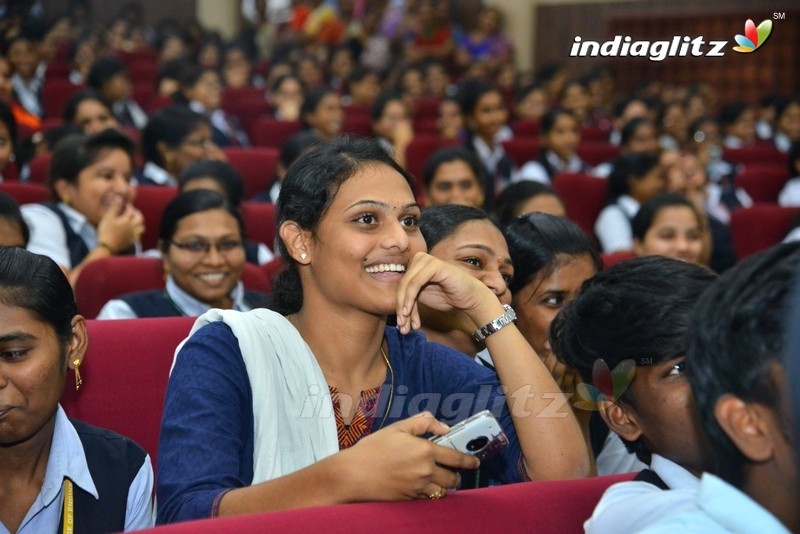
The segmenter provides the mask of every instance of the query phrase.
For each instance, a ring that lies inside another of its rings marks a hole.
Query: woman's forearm
[[[591,468],[587,445],[579,425],[562,392],[543,363],[516,327],[512,324],[489,336],[486,343],[501,382],[507,389],[507,402],[525,460],[526,469],[531,480],[574,479],[588,476]]]

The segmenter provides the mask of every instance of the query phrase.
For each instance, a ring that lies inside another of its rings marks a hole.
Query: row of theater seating
[[[178,191],[176,187],[144,186],[139,186],[134,204],[143,213],[145,220],[145,231],[141,238],[141,242],[144,249],[156,248],[162,214],[167,204],[177,195]],[[275,208],[274,204],[245,201],[242,205],[241,210],[246,234],[249,239],[263,243],[272,248],[276,237],[275,228]],[[4,192],[16,200],[18,204],[46,202],[51,200],[51,194],[48,188],[41,184],[7,181],[0,184],[0,191]]]
[[[752,195],[758,203],[751,208],[738,210],[732,214],[730,226],[736,255],[740,259],[781,241],[789,229],[792,217],[798,210],[794,208],[782,208],[773,203],[761,203],[762,197]],[[605,204],[607,196],[607,180],[583,174],[561,174],[554,179],[553,186],[564,200],[568,216],[574,221],[589,235],[593,235],[594,222]],[[137,190],[136,206],[145,214],[146,228],[141,241],[145,248],[155,248],[162,214],[165,205],[177,194],[176,189],[168,187],[140,186]],[[241,207],[246,231],[249,238],[272,247],[276,236],[274,205],[245,201]],[[6,192],[21,204],[45,201],[51,198],[47,188],[39,184],[8,181],[0,184],[0,191]],[[242,152],[249,158],[257,159],[254,153]],[[760,183],[771,184],[766,178]],[[256,161],[254,168],[260,167]]]
[[[427,532],[470,531],[474,532],[535,530],[544,533],[582,533],[582,524],[589,516],[604,490],[612,483],[631,479],[631,474],[574,481],[538,482],[456,492],[439,501],[417,501],[402,503],[369,503],[324,507],[185,523],[158,528],[156,532],[173,533],[340,530],[350,532],[372,532],[385,529]],[[81,369],[83,385],[76,393],[71,377],[61,402],[69,415],[88,423],[110,429],[134,439],[147,450],[156,466],[158,461],[158,435],[169,371],[176,346],[187,336],[194,318],[167,318],[111,321],[88,321],[89,349]]]

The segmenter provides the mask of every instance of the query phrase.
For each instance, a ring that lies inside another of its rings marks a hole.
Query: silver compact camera
[[[484,410],[454,425],[446,435],[433,437],[429,439],[436,444],[455,449],[461,452],[475,456],[482,460],[491,457],[508,444],[508,440],[502,428],[490,411]]]

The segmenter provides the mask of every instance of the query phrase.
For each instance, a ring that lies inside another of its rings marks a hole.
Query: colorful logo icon
[[[771,33],[773,25],[772,21],[768,19],[763,20],[757,27],[751,19],[748,19],[745,24],[745,35],[736,34],[735,41],[741,46],[735,46],[733,49],[738,52],[745,53],[751,53],[763,45]]]
[[[616,401],[626,390],[634,378],[636,366],[634,360],[630,359],[623,360],[614,367],[613,371],[610,371],[605,361],[601,359],[596,359],[593,364],[592,375],[592,384],[581,383],[577,385],[576,392],[579,399],[572,404],[577,408],[589,411],[596,411],[607,405]]]

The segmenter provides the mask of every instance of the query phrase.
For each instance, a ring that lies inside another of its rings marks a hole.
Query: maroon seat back
[[[46,202],[51,200],[50,190],[43,185],[34,183],[17,182],[9,181],[0,182],[0,191],[10,196],[16,201],[18,205]]]
[[[748,165],[755,164],[771,164],[786,167],[788,163],[788,156],[778,150],[773,146],[760,144],[750,147],[735,149],[725,149],[723,152],[723,160],[736,164]]]
[[[222,149],[229,162],[243,178],[245,189],[245,200],[267,189],[275,176],[279,154],[279,149],[270,147],[253,147],[251,148],[228,148]]]
[[[280,149],[288,138],[301,130],[301,125],[300,121],[281,121],[271,117],[260,117],[252,126],[252,130],[250,136],[253,145],[258,146],[270,147]]]
[[[75,294],[79,312],[89,319],[95,318],[105,304],[110,300],[132,292],[163,288],[165,276],[161,259],[126,256],[118,256],[99,259],[88,264],[81,273],[75,285]],[[246,263],[241,277],[245,287],[252,290],[267,293],[269,288],[266,277],[256,265]]]
[[[49,184],[49,174],[50,162],[52,158],[51,152],[34,157],[30,162],[29,167],[29,182],[40,184]]]
[[[421,197],[424,188],[423,177],[423,171],[425,164],[432,154],[441,148],[458,144],[457,140],[448,139],[436,136],[416,136],[409,144],[406,148],[406,170],[413,175],[416,181],[417,196]]]
[[[299,509],[287,511],[179,523],[146,531],[154,534],[268,532],[303,532],[328,531],[366,534],[386,529],[388,524],[393,532],[422,532],[427,533],[458,532],[535,532],[539,534],[583,533],[583,524],[591,515],[603,492],[612,484],[633,479],[633,473],[576,480],[521,483],[473,490],[457,491],[438,501],[420,500],[401,502],[373,502]]]
[[[755,203],[777,203],[779,194],[790,177],[786,166],[782,166],[771,164],[748,164],[741,172],[736,175],[736,185],[744,189]]]
[[[731,215],[730,226],[731,236],[736,257],[740,260],[748,256],[781,242],[788,232],[792,218],[799,210],[795,208],[790,208],[769,204],[757,204],[751,207],[735,210]]]
[[[248,239],[263,243],[273,250],[276,236],[276,220],[275,205],[270,203],[243,202],[241,211],[246,233]]]
[[[134,440],[150,454],[154,467],[157,460],[158,441],[165,394],[170,369],[176,347],[188,334],[195,319],[186,317],[104,321],[88,320],[89,347],[80,369],[83,382],[79,391],[75,391],[72,372],[69,377],[61,402],[68,415],[89,424],[111,430]]]
[[[552,185],[564,201],[568,217],[575,222],[590,236],[594,236],[594,224],[600,212],[607,203],[608,180],[582,173],[566,174],[555,175]]]
[[[157,247],[158,236],[163,212],[168,203],[178,194],[178,188],[169,186],[144,185],[136,187],[136,197],[133,205],[143,213],[145,222],[145,231],[141,238],[142,245],[145,250]]]

